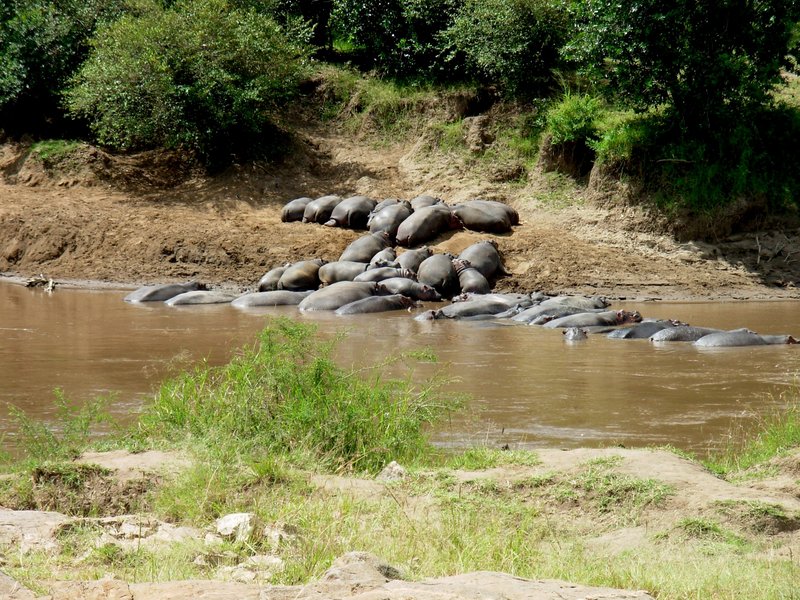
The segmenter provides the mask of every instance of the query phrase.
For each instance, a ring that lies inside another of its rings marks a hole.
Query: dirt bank
[[[713,243],[680,243],[653,230],[650,217],[636,209],[592,204],[589,193],[577,183],[516,164],[477,168],[472,160],[431,149],[431,134],[424,130],[392,142],[346,131],[333,124],[296,126],[295,150],[283,164],[236,166],[213,178],[200,173],[175,154],[149,153],[133,156],[116,156],[82,145],[56,160],[31,153],[29,144],[7,143],[0,148],[0,272],[26,276],[43,273],[56,279],[97,280],[136,284],[192,278],[244,288],[253,285],[267,269],[283,263],[317,256],[333,261],[358,232],[280,221],[280,208],[290,198],[334,193],[409,198],[421,193],[432,193],[452,202],[480,196],[505,201],[518,208],[523,222],[510,235],[496,236],[512,276],[498,283],[500,289],[599,293],[614,297],[675,299],[800,298],[800,231],[748,233]],[[459,231],[437,240],[436,248],[456,252],[485,235]]]

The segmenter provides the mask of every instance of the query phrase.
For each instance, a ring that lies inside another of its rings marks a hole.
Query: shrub
[[[77,70],[89,51],[88,41],[98,24],[116,19],[123,12],[124,0],[7,0],[0,9],[0,116],[3,126],[21,130],[40,127],[46,119],[61,118],[60,94],[72,74]]]
[[[451,58],[460,55],[464,56],[470,73],[493,83],[500,84],[508,93],[526,95],[541,91],[551,80],[553,69],[558,65],[559,51],[565,40],[567,22],[565,13],[558,2],[551,0],[466,0],[445,35],[449,43]]]
[[[554,105],[548,110],[546,118],[547,129],[551,137],[551,144],[561,144],[567,142],[593,142],[597,140],[598,132],[598,122],[602,115],[603,107],[602,103],[598,98],[587,95],[575,95],[567,93],[562,100]]]
[[[401,77],[430,76],[447,79],[452,76],[452,66],[445,64],[440,33],[450,25],[463,0],[336,0],[333,16],[334,26],[338,36],[350,41],[356,47],[362,50],[365,56],[374,61],[374,66],[384,73]]]
[[[273,111],[293,93],[306,68],[307,50],[299,41],[290,41],[272,18],[256,11],[235,8],[225,0],[181,0],[166,10],[155,4],[142,16],[126,16],[98,31],[91,54],[73,81],[65,97],[71,114],[87,119],[99,142],[114,149],[125,150],[161,146],[194,150],[209,163],[224,161],[233,153],[244,154],[267,150],[272,141],[263,135],[272,121]]]
[[[741,119],[746,111],[767,101],[771,87],[778,82],[780,65],[788,50],[793,17],[797,17],[798,6],[794,0],[769,0],[761,2],[735,2],[728,0],[701,2],[689,1],[635,0],[623,3],[613,0],[587,0],[574,3],[577,35],[569,45],[568,52],[583,68],[610,95],[639,110],[664,106],[671,110],[669,115],[689,134],[699,138],[706,137],[718,127],[724,127]]]

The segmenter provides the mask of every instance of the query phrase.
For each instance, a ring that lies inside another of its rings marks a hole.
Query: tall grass
[[[258,342],[222,367],[202,365],[163,384],[140,419],[136,438],[148,440],[194,441],[216,449],[221,456],[227,451],[240,455],[253,451],[273,453],[297,460],[311,459],[323,468],[338,471],[376,471],[392,460],[411,460],[430,451],[423,429],[455,406],[455,400],[443,397],[436,382],[416,383],[410,378],[386,378],[380,373],[387,365],[356,373],[337,366],[332,357],[337,339],[325,341],[315,337],[315,327],[286,320],[274,320],[260,335]],[[397,363],[409,357],[397,357]]]

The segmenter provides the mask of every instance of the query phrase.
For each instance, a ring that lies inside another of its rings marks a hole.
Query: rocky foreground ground
[[[128,496],[157,485],[190,467],[186,459],[173,453],[117,451],[84,455],[77,463],[104,473],[81,492],[110,509],[104,517],[71,516],[53,511],[0,509],[0,545],[4,550],[4,574],[0,578],[0,597],[18,600],[38,598],[67,599],[248,599],[333,598],[371,600],[483,600],[491,598],[551,600],[652,599],[650,592],[578,585],[561,581],[525,579],[502,573],[476,572],[409,580],[408,565],[392,565],[392,556],[376,557],[364,552],[350,552],[339,558],[318,578],[301,586],[275,585],[292,551],[308,533],[290,523],[262,523],[251,513],[226,514],[202,527],[168,523],[149,514],[121,514]],[[445,512],[443,494],[486,500],[499,511],[511,501],[522,501],[532,513],[541,513],[558,533],[548,544],[581,544],[585,551],[610,561],[623,557],[639,557],[653,574],[680,555],[687,561],[705,561],[717,554],[723,560],[763,562],[792,570],[800,569],[800,453],[777,459],[732,483],[722,480],[695,463],[666,451],[613,449],[540,451],[524,462],[471,471],[455,470],[413,474],[394,464],[376,478],[364,479],[305,473],[310,495],[380,504],[404,513],[410,527],[436,536]],[[80,575],[101,549],[106,558],[114,547],[126,552],[143,548],[175,552],[203,568],[208,580],[127,582],[116,574],[114,561],[108,561],[103,578],[81,581]],[[58,488],[53,477],[39,473],[33,496],[40,505],[59,506]],[[224,544],[236,541],[245,548],[254,539],[268,540],[269,553],[230,552]],[[82,552],[65,549],[76,531],[83,532]]]

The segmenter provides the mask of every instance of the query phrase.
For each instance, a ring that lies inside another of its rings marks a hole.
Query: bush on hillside
[[[45,119],[57,119],[61,117],[60,94],[70,76],[77,70],[89,51],[89,39],[98,24],[114,20],[126,9],[124,0],[5,0],[0,7],[0,126],[18,129],[39,128]]]
[[[449,43],[450,57],[464,56],[470,73],[488,82],[498,84],[513,95],[528,95],[541,92],[551,81],[553,70],[558,66],[559,50],[565,41],[567,28],[567,16],[560,3],[554,0],[466,0],[445,35]]]
[[[272,142],[266,134],[276,108],[293,94],[306,69],[308,50],[301,40],[290,40],[272,18],[255,10],[235,8],[226,0],[181,0],[166,10],[155,4],[140,16],[126,16],[99,30],[94,40],[91,54],[74,79],[66,95],[67,106],[73,116],[85,118],[100,143],[118,150],[128,150],[152,147],[185,148],[195,151],[208,163],[230,160],[231,156],[267,151]]]
[[[788,51],[792,27],[800,9],[795,0],[767,0],[760,2],[733,2],[729,0],[693,1],[632,0],[624,3],[613,0],[587,0],[574,3],[577,35],[569,46],[568,52],[608,95],[638,110],[667,106],[669,116],[689,135],[697,139],[709,136],[715,129],[736,123],[746,116],[746,112],[767,102],[772,86],[780,81],[780,67]]]
[[[332,19],[337,36],[348,41],[357,49],[374,62],[373,66],[383,73],[403,77],[427,76],[439,79],[448,79],[453,76],[452,65],[445,65],[440,33],[448,27],[464,0],[336,0]]]

